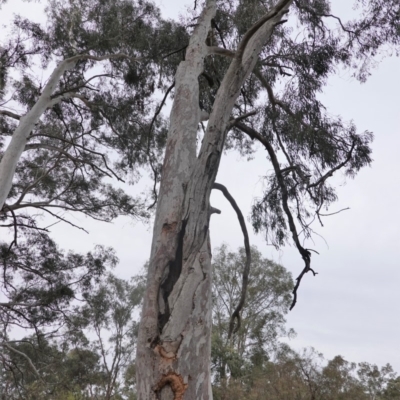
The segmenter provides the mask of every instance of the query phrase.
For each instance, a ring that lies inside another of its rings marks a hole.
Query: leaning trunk
[[[76,63],[76,59],[72,58],[62,61],[53,72],[41,95],[30,111],[25,115],[20,118],[20,123],[13,134],[10,142],[0,161],[0,210],[1,212],[12,186],[12,182],[17,165],[24,150],[30,134],[47,108],[57,103],[52,99],[52,95],[63,73],[73,68]]]
[[[204,58],[214,51],[206,45],[207,36],[211,28],[211,21],[216,12],[216,0],[209,0],[198,20],[187,50],[185,60],[180,65],[176,74],[175,98],[170,117],[170,125],[154,228],[147,284],[138,341],[137,366],[137,391],[139,400],[177,400],[212,399],[210,364],[211,340],[211,255],[209,239],[209,222],[212,211],[209,202],[210,193],[217,173],[227,131],[230,125],[231,112],[244,82],[255,66],[261,49],[272,33],[274,27],[280,20],[292,1],[282,0],[264,17],[249,30],[240,44],[218,92],[199,154],[196,157],[196,134],[201,116],[198,79],[203,70]]]

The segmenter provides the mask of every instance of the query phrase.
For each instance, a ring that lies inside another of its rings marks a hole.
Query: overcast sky
[[[400,58],[387,58],[382,61],[365,84],[360,84],[345,73],[331,79],[321,98],[331,114],[342,116],[344,120],[353,120],[360,131],[369,130],[375,133],[372,166],[361,171],[355,179],[346,181],[340,173],[335,175],[334,181],[338,188],[339,201],[332,206],[331,212],[347,207],[351,210],[325,219],[323,228],[314,226],[326,241],[316,237],[314,247],[321,255],[313,255],[312,266],[320,273],[315,277],[308,275],[304,278],[299,292],[297,305],[288,315],[288,326],[295,329],[297,337],[289,342],[296,349],[311,345],[328,358],[340,354],[350,361],[366,361],[381,365],[389,362],[400,374],[400,242],[399,238],[400,206],[399,172],[400,168],[400,96]],[[121,261],[116,272],[122,277],[127,278],[138,272],[150,254],[152,225],[145,225],[123,218],[107,225],[76,216],[69,216],[90,231],[89,235],[61,224],[54,227],[53,235],[63,247],[81,251],[90,250],[95,243],[114,246]],[[261,148],[252,161],[242,160],[237,153],[230,153],[223,158],[217,180],[228,188],[247,217],[253,200],[261,193],[262,177],[271,166]],[[212,195],[211,204],[222,210],[222,215],[212,215],[211,238],[213,248],[227,242],[232,250],[244,244],[236,216],[224,198],[218,192]],[[250,240],[265,256],[283,264],[296,277],[304,266],[297,251],[292,247],[287,247],[278,252],[265,244],[264,238],[251,232]],[[23,3],[19,0],[10,0],[0,12],[1,24],[17,12],[38,20],[42,19],[40,5]],[[185,11],[184,4],[194,5],[192,1],[176,0],[159,0],[164,15],[172,18]],[[334,9],[342,6],[349,0],[332,0]],[[128,188],[132,194],[144,188]]]

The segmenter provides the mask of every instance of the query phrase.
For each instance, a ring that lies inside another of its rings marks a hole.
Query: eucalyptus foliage
[[[278,348],[280,338],[294,333],[285,326],[285,318],[291,299],[291,292],[293,285],[292,275],[282,266],[262,257],[261,253],[254,246],[251,250],[252,267],[250,271],[245,304],[241,312],[241,323],[239,328],[230,338],[228,334],[229,330],[230,318],[239,300],[241,292],[242,271],[246,261],[246,255],[243,247],[236,252],[232,252],[224,245],[215,251],[213,263],[213,328],[212,351],[212,367],[216,382],[224,379],[228,376],[239,377],[249,373],[250,366],[263,365]]]
[[[104,273],[87,290],[82,292],[80,298],[74,297],[74,301],[63,308],[58,308],[57,325],[53,319],[52,332],[45,326],[37,324],[32,335],[19,338],[11,337],[12,333],[3,338],[1,362],[3,370],[3,378],[2,382],[3,398],[32,400],[47,399],[61,400],[118,399],[133,399],[135,394],[134,364],[136,344],[138,307],[141,303],[144,287],[143,275],[128,281],[122,280],[109,273]],[[49,323],[48,315],[45,321]]]

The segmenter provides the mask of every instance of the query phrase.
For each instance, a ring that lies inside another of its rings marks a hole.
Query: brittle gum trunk
[[[137,364],[137,384],[138,398],[142,400],[159,399],[211,399],[211,387],[209,367],[210,358],[211,304],[211,257],[208,242],[208,227],[197,242],[192,251],[183,251],[187,231],[184,213],[185,194],[196,160],[196,135],[200,118],[198,77],[203,71],[204,60],[208,50],[205,42],[216,10],[215,1],[209,1],[198,19],[187,50],[185,60],[179,66],[176,74],[175,97],[171,113],[169,130],[153,234],[153,240],[148,273],[147,289],[145,295],[138,341]]]
[[[137,366],[137,387],[139,400],[212,400],[210,365],[211,337],[211,255],[209,242],[210,194],[217,173],[232,110],[244,82],[254,68],[262,48],[270,37],[276,25],[293,0],[280,0],[255,27],[244,43],[240,57],[235,56],[221,84],[212,110],[199,155],[196,158],[196,133],[200,119],[198,78],[203,70],[204,60],[210,50],[206,45],[206,40],[216,9],[216,2],[209,0],[199,18],[188,47],[185,61],[180,64],[176,76],[175,100],[172,108],[170,128],[167,144],[153,235],[152,249],[138,341]]]

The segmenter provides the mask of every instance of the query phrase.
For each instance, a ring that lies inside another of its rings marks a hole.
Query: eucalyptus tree
[[[140,198],[132,198],[104,178],[136,180],[142,166],[148,168],[154,178],[153,197],[157,205],[151,254],[138,343],[137,382],[139,399],[211,399],[210,351],[212,318],[211,283],[211,256],[208,230],[211,213],[219,212],[210,206],[209,199],[212,188],[222,190],[236,210],[244,231],[243,217],[227,189],[215,182],[223,151],[233,147],[248,155],[256,142],[265,148],[270,164],[265,163],[266,190],[251,210],[253,227],[277,247],[291,239],[305,263],[294,287],[292,306],[296,303],[298,286],[305,273],[311,272],[311,250],[303,245],[300,236],[309,239],[312,233],[311,220],[323,218],[324,211],[337,197],[328,179],[340,169],[350,178],[371,162],[371,132],[359,133],[354,125],[329,115],[318,97],[329,77],[340,68],[349,68],[361,82],[367,78],[375,57],[383,48],[398,51],[400,6],[397,0],[358,0],[355,18],[350,21],[333,14],[329,0],[238,0],[194,2],[194,12],[179,24],[162,20],[155,6],[145,1],[105,0],[72,0],[68,3],[54,0],[49,2],[47,27],[17,17],[13,36],[1,47],[1,135],[5,147],[0,164],[0,197],[2,225],[15,230],[10,250],[18,238],[19,228],[40,228],[34,214],[23,210],[39,210],[62,220],[67,219],[53,210],[77,211],[106,222],[121,214],[147,218],[148,210]],[[249,257],[244,272],[240,300],[231,316],[230,331],[238,326],[245,297],[250,261]],[[32,77],[28,68],[36,63],[48,71],[53,71],[45,85]],[[168,128],[160,110],[169,94],[174,97]],[[158,105],[156,88],[165,94]],[[160,157],[164,150],[165,156],[161,172]]]
[[[263,367],[270,359],[280,346],[279,338],[291,336],[294,332],[285,326],[285,316],[290,306],[293,281],[290,273],[282,266],[262,257],[261,253],[254,247],[251,248],[251,258],[252,262],[247,289],[246,301],[240,313],[240,325],[231,333],[230,324],[231,317],[240,299],[242,290],[242,273],[247,259],[245,249],[241,248],[236,252],[230,252],[225,244],[215,251],[213,259],[213,281],[212,285],[213,305],[212,358],[213,383],[214,387],[227,379],[234,379],[253,374],[255,369]]]
[[[132,376],[134,365],[138,322],[135,316],[141,303],[144,287],[144,276],[138,276],[129,281],[122,280],[108,272],[103,274],[95,282],[80,293],[75,293],[74,302],[59,308],[56,322],[57,311],[52,321],[47,315],[46,324],[36,324],[32,334],[19,339],[8,337],[3,338],[0,360],[3,366],[3,393],[6,398],[31,400],[45,399],[64,400],[71,399],[82,400],[95,398],[104,400],[132,398],[135,394],[135,382]],[[28,312],[20,309],[20,314],[29,317]],[[25,333],[29,332],[28,327],[25,323]]]
[[[210,349],[212,320],[211,284],[212,277],[209,229],[210,216],[217,211],[211,207],[209,199],[215,182],[221,158],[226,148],[238,144],[244,152],[250,149],[252,140],[264,146],[271,164],[266,163],[267,187],[261,199],[255,203],[252,214],[253,224],[257,231],[264,231],[274,245],[280,246],[289,238],[293,240],[305,265],[295,284],[292,306],[296,303],[297,289],[304,274],[311,271],[311,250],[302,245],[300,234],[310,238],[312,218],[322,218],[322,213],[337,197],[327,179],[340,169],[350,178],[371,162],[371,132],[358,133],[354,125],[330,116],[317,96],[326,83],[329,76],[342,67],[351,69],[361,82],[367,78],[373,58],[384,46],[399,49],[399,4],[397,0],[387,1],[357,1],[357,18],[347,22],[331,13],[331,2],[326,0],[230,1],[208,0],[204,2],[194,2],[195,13],[185,58],[176,70],[174,95],[154,226],[153,240],[138,344],[137,363],[138,399],[211,399]],[[198,128],[205,119],[208,123],[199,139]],[[237,307],[232,320],[238,322]],[[273,173],[268,175],[267,171],[272,163]]]
[[[86,295],[84,306],[75,311],[75,317],[78,328],[84,327],[89,332],[86,336],[90,351],[99,356],[99,369],[102,375],[93,385],[91,392],[100,398],[106,400],[111,400],[117,398],[126,398],[134,393],[134,384],[132,380],[126,379],[134,365],[137,338],[138,322],[135,316],[142,301],[144,286],[144,277],[140,275],[134,278],[129,282],[110,274],[91,292]]]
[[[45,25],[17,16],[10,24],[10,29],[0,45],[0,219],[1,279],[0,317],[3,330],[17,326],[36,332],[55,332],[71,318],[71,304],[78,296],[91,289],[107,268],[115,264],[116,258],[110,249],[100,248],[86,255],[62,252],[49,235],[52,223],[67,223],[82,229],[69,217],[74,212],[102,221],[111,221],[122,214],[143,220],[148,218],[150,202],[140,196],[130,196],[121,187],[121,182],[136,183],[141,174],[150,173],[155,183],[159,180],[160,160],[166,137],[165,120],[152,117],[161,110],[152,100],[154,91],[166,89],[165,77],[169,77],[180,58],[179,54],[168,55],[185,34],[183,28],[171,22],[162,21],[156,7],[147,1],[48,1]],[[13,347],[4,339],[0,345]],[[49,216],[54,221],[43,220],[43,215]],[[165,44],[165,36],[169,36],[170,44]]]
[[[148,218],[148,206],[140,196],[132,197],[112,182],[136,183],[146,168],[157,183],[159,178],[160,156],[166,137],[165,121],[161,118],[153,118],[153,114],[160,111],[152,98],[155,91],[164,90],[180,55],[173,54],[166,58],[170,48],[175,48],[185,34],[182,28],[173,23],[161,21],[157,8],[151,3],[143,1],[65,1],[48,1],[45,26],[17,16],[13,22],[9,36],[1,45],[0,54],[1,83],[0,129],[2,149],[0,167],[0,205],[3,227],[37,227],[37,218],[30,217],[39,212],[68,223],[73,224],[63,213],[78,212],[102,221],[111,221],[119,215],[128,215],[138,218]],[[164,42],[166,35],[171,40],[167,46]]]
[[[55,366],[66,362],[63,350],[59,348],[59,344],[79,335],[83,328],[71,323],[76,317],[76,307],[88,297],[99,283],[106,272],[116,264],[117,260],[112,250],[106,248],[98,247],[92,252],[85,254],[61,251],[55,243],[46,233],[34,231],[27,234],[12,250],[8,244],[0,242],[0,255],[2,298],[0,305],[0,368],[9,379],[0,382],[0,388],[6,390],[3,383],[10,388],[6,398],[30,398],[27,393],[49,393],[59,387],[64,376]]]

